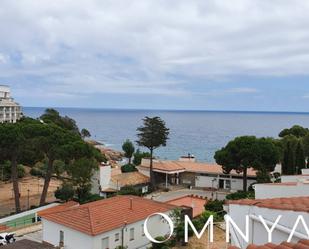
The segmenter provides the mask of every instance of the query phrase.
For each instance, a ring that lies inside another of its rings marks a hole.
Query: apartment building
[[[18,103],[17,104],[11,96],[10,89],[9,87],[4,85],[0,85],[0,123],[8,122],[10,123],[14,123],[21,118],[22,114],[21,107]]]

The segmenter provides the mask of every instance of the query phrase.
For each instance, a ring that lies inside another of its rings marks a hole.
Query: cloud
[[[240,75],[253,76],[275,76],[308,75],[309,71],[309,16],[309,2],[305,0],[278,0],[270,1],[266,0],[204,1],[170,0],[129,1],[119,0],[65,0],[61,1],[3,0],[0,4],[0,74],[5,83],[19,82],[16,86],[20,92],[39,87],[45,91],[70,95],[101,93],[112,93],[178,95],[194,94],[194,81],[207,83],[214,80],[229,79]],[[225,94],[255,93],[256,89],[250,87],[249,82],[245,88],[231,88],[222,92]]]

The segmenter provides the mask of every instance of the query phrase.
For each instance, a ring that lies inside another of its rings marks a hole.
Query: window
[[[107,238],[103,238],[102,241],[102,249],[109,249],[109,237],[105,237]]]
[[[64,231],[60,230],[60,240],[59,240],[62,245],[64,242]]]
[[[115,236],[115,242],[119,241],[120,236],[119,233],[116,233]]]
[[[130,241],[134,240],[134,228],[130,228]]]
[[[144,224],[142,224],[141,227],[141,235],[144,236],[145,236],[144,229]]]

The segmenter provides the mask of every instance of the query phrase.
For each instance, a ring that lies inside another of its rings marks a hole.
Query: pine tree
[[[282,174],[291,175],[295,174],[296,170],[295,164],[294,153],[293,148],[290,141],[288,141],[286,145],[286,147],[284,151],[282,166]]]

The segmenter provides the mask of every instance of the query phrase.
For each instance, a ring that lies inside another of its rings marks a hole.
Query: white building
[[[302,171],[303,175],[285,175],[281,176],[281,183],[274,183],[256,184],[254,185],[255,193],[255,199],[260,199],[273,198],[286,197],[309,196],[309,174],[307,174],[307,169],[303,169]]]
[[[156,180],[156,183],[161,184],[167,188],[171,185],[183,185],[207,189],[218,189],[230,191],[237,191],[243,189],[243,174],[232,170],[229,174],[225,174],[221,166],[216,164],[196,162],[195,160],[185,160],[182,158],[178,161],[167,161],[153,160],[153,169]],[[150,159],[143,159],[141,165],[137,168],[140,172],[148,176],[150,175],[149,171],[150,163]],[[256,182],[256,172],[250,168],[247,173],[248,187],[252,184]]]
[[[8,122],[10,123],[14,123],[21,118],[22,114],[20,105],[14,101],[10,94],[10,89],[8,86],[0,85],[0,123]]]
[[[110,194],[112,194],[120,190],[124,187],[132,186],[143,193],[148,193],[149,178],[150,177],[146,176],[139,172],[134,172],[122,173],[120,168],[113,168],[108,164],[102,163],[99,168],[94,174],[92,178],[92,194],[99,194],[104,197],[106,197]]]
[[[272,242],[276,245],[288,240],[289,236],[290,235],[299,215],[302,215],[307,226],[309,226],[309,197],[295,197],[293,198],[284,198],[262,199],[251,200],[247,199],[234,201],[230,201],[226,207],[226,210],[236,224],[243,233],[246,233],[246,220],[245,216],[249,215],[249,243],[243,238],[232,225],[230,230],[231,236],[231,244],[239,248],[244,249],[250,244],[261,245],[268,243],[268,234],[259,217],[260,214],[269,228],[271,228],[280,214],[281,218],[275,227],[272,233]],[[291,242],[295,243],[303,239],[309,239],[305,228],[301,222],[296,226],[296,231],[293,236]],[[308,248],[306,247],[292,247],[295,248]],[[253,246],[249,248],[260,248]],[[277,247],[281,249],[286,247]]]
[[[151,244],[144,233],[143,227],[145,220],[148,216],[153,215],[149,220],[148,226],[150,234],[155,238],[158,236],[164,236],[170,233],[169,226],[161,216],[152,214],[159,212],[169,215],[176,206],[134,196],[118,196],[99,201],[93,202],[75,207],[68,208],[61,211],[45,213],[41,215],[43,227],[43,241],[54,246],[61,246],[67,249],[111,249],[119,246],[123,246],[129,249],[142,248],[148,248]]]

